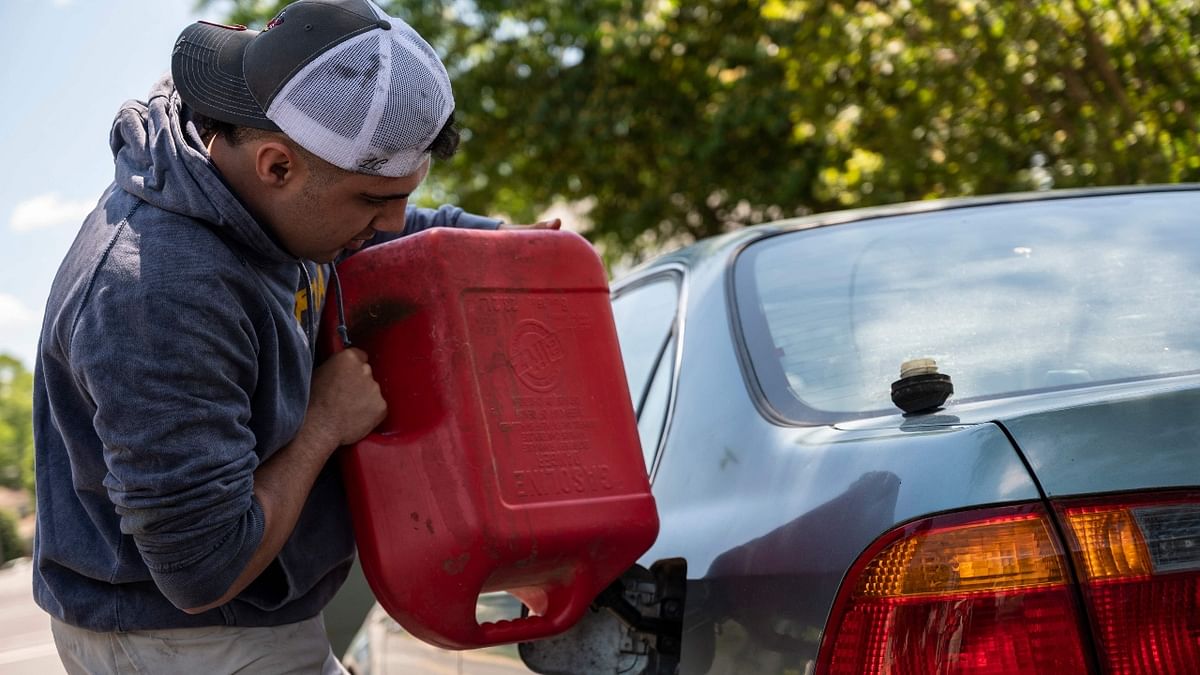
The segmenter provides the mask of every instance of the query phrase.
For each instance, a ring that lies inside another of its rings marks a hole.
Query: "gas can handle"
[[[575,583],[569,583],[549,589],[547,606],[543,614],[479,624],[480,646],[486,646],[529,641],[552,636],[561,633],[575,624],[589,607],[593,599],[589,584],[584,583],[577,573],[569,576],[575,579]]]

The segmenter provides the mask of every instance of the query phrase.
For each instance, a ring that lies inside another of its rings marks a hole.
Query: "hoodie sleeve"
[[[407,209],[405,227],[403,233],[392,237],[404,236],[435,227],[450,227],[493,230],[498,229],[501,224],[500,220],[477,215],[466,212],[461,208],[449,205],[443,205],[436,209],[431,209],[411,206]]]
[[[486,229],[493,230],[498,229],[501,224],[500,220],[468,213],[461,208],[449,205],[443,205],[436,209],[431,209],[419,207],[408,207],[406,214],[406,222],[403,235],[411,234],[434,227],[454,227],[472,229]]]
[[[102,482],[119,516],[121,532],[131,537],[161,592],[181,610],[214,602],[229,588],[259,546],[265,526],[262,508],[254,497],[253,473],[259,463],[255,436],[248,424],[257,378],[257,334],[232,274],[224,279],[208,264],[182,265],[156,271],[135,258],[122,260],[119,245],[95,279],[71,331],[70,350],[76,373],[95,404],[93,425],[102,443],[107,474]]]
[[[372,246],[384,243],[434,227],[454,227],[470,229],[497,230],[503,221],[469,213],[458,207],[448,205],[444,205],[436,209],[410,206],[406,211],[405,228],[401,233],[379,231],[367,246]]]

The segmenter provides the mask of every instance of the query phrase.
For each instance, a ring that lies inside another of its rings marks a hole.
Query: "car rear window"
[[[759,241],[743,251],[734,267],[737,313],[753,373],[770,404],[783,415],[803,422],[896,411],[890,400],[890,383],[897,379],[902,361],[931,357],[953,379],[957,401],[1200,371],[1200,227],[1196,226],[1200,200],[1190,191],[1059,199],[958,208],[792,232]]]

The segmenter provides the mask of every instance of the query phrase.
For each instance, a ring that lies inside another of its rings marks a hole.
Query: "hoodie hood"
[[[155,207],[205,222],[221,235],[261,259],[281,262],[298,260],[277,244],[251,215],[223,181],[192,124],[186,120],[185,107],[168,73],[153,86],[146,101],[128,100],[118,112],[110,133],[110,144],[115,160],[115,180],[118,187]]]

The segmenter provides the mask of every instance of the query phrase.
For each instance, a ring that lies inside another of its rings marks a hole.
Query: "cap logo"
[[[264,29],[264,32],[268,31],[284,23],[285,18],[284,17],[286,11],[284,11],[267,23]]]
[[[358,170],[366,172],[378,172],[388,163],[389,159],[370,156],[360,161],[358,165]]]

